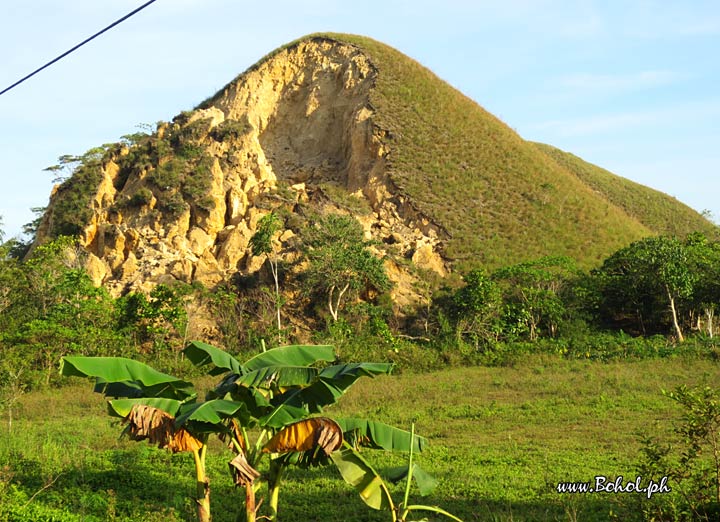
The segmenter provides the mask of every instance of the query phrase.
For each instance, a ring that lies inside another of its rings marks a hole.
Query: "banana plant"
[[[409,497],[412,480],[414,479],[422,496],[429,494],[437,485],[437,481],[414,462],[414,453],[417,449],[416,445],[408,441],[406,445],[409,457],[407,466],[393,469],[389,471],[389,478],[393,483],[406,478],[406,485],[403,500],[395,505],[386,483],[377,471],[364,458],[352,444],[345,442],[342,449],[332,454],[332,458],[344,479],[356,488],[365,503],[375,509],[388,511],[391,515],[392,522],[405,522],[412,511],[424,511],[437,513],[458,522],[463,520],[436,506],[420,505],[409,505]],[[415,441],[414,427],[413,423],[410,433],[410,440]]]
[[[280,485],[287,465],[302,463],[297,451],[278,451],[270,441],[283,430],[294,424],[297,431],[301,421],[311,420],[305,427],[322,424],[318,417],[310,417],[321,413],[325,407],[334,404],[356,380],[364,376],[371,377],[392,372],[392,364],[378,363],[348,363],[320,365],[336,361],[333,346],[284,346],[265,351],[242,364],[224,351],[205,343],[193,341],[183,350],[187,358],[197,366],[210,366],[209,374],[224,375],[218,385],[207,393],[206,400],[224,400],[243,403],[250,418],[236,419],[231,430],[230,445],[237,453],[230,465],[236,484],[245,488],[246,521],[254,522],[260,504],[256,502],[256,494],[263,482],[267,483],[269,500],[270,520],[277,520]],[[269,461],[267,473],[258,479],[248,470],[257,470],[266,454]],[[250,441],[247,431],[255,427],[255,441]],[[326,432],[332,421],[328,420],[324,425]],[[325,448],[327,454],[335,450]]]
[[[95,377],[95,391],[108,396],[108,413],[123,419],[127,426],[125,431],[132,440],[145,440],[174,452],[187,451],[193,454],[196,468],[198,521],[210,522],[210,489],[205,470],[205,460],[208,436],[215,433],[236,453],[229,465],[235,484],[244,488],[246,521],[255,522],[262,500],[256,503],[256,495],[263,483],[268,485],[270,520],[277,521],[280,486],[285,469],[290,465],[309,466],[335,464],[345,480],[357,488],[363,501],[375,509],[390,509],[395,520],[404,520],[408,512],[421,507],[402,504],[403,512],[393,504],[386,485],[357,450],[362,446],[393,451],[414,451],[421,451],[428,441],[410,432],[365,419],[331,419],[322,415],[324,408],[333,404],[360,378],[390,373],[393,365],[381,363],[336,363],[333,346],[282,346],[265,351],[242,363],[224,351],[205,343],[193,341],[184,350],[185,356],[198,367],[206,367],[210,375],[221,376],[219,383],[207,393],[204,401],[199,401],[191,383],[160,372],[139,362],[124,358],[86,357],[63,357],[61,371],[64,376]],[[411,464],[409,476],[421,484],[429,483],[425,473]],[[261,462],[265,456],[269,460],[266,473],[258,472]]]
[[[226,431],[225,419],[242,417],[244,404],[225,400],[198,402],[192,384],[154,369],[140,362],[120,357],[75,357],[67,356],[62,358],[61,375],[95,378],[95,391],[111,398],[108,402],[108,414],[120,418],[127,425],[123,432],[132,440],[144,440],[174,452],[189,452],[193,455],[196,472],[196,492],[197,518],[199,522],[211,522],[210,491],[205,464],[208,436],[212,433],[222,433]]]
[[[381,363],[342,363],[319,367],[321,363],[332,362],[335,358],[333,346],[295,347],[279,347],[260,354],[242,364],[225,352],[205,343],[193,342],[184,350],[188,359],[198,366],[211,365],[210,374],[224,374],[223,380],[207,395],[207,400],[222,399],[244,403],[252,417],[234,425],[231,445],[238,455],[230,464],[237,485],[246,487],[246,521],[255,522],[259,505],[254,498],[262,482],[268,482],[270,520],[277,520],[280,485],[286,468],[292,464],[302,467],[335,464],[345,479],[354,485],[355,476],[346,475],[342,469],[348,470],[354,459],[361,458],[356,448],[364,446],[392,451],[421,451],[427,443],[426,439],[385,424],[364,419],[331,419],[320,415],[326,407],[336,403],[358,378],[390,373],[393,365]],[[389,506],[377,489],[371,487],[360,490],[361,499],[378,510]],[[257,469],[265,456],[269,457],[268,472],[257,481]],[[251,443],[248,438],[248,428],[256,428],[257,437]],[[416,476],[430,477],[417,468]]]

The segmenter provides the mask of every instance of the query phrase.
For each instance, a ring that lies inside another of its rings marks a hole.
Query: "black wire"
[[[150,0],[144,4],[103,29],[52,60],[23,78],[1,91],[0,94],[1,95],[12,89],[25,81],[41,71],[55,63],[84,45],[137,13],[156,1],[157,0]]]

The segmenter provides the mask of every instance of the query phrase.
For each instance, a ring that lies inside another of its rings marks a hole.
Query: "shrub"
[[[222,142],[231,139],[237,139],[246,134],[252,129],[246,117],[239,120],[229,119],[224,121],[211,130],[211,136],[217,141]]]
[[[679,421],[675,422],[674,431],[677,439],[674,445],[662,445],[653,437],[643,438],[639,470],[642,476],[655,479],[666,477],[672,488],[671,494],[656,496],[644,503],[642,508],[646,518],[654,520],[717,520],[720,515],[720,389],[703,386],[691,388],[681,386],[672,392],[663,392],[667,397],[677,402],[683,409]]]
[[[153,195],[149,189],[142,187],[129,198],[127,205],[133,207],[141,207],[147,205],[152,201]]]

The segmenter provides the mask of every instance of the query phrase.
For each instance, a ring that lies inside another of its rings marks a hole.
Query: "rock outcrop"
[[[411,305],[416,299],[412,284],[416,276],[412,266],[446,275],[448,267],[442,256],[443,230],[413,208],[412,202],[395,190],[386,173],[386,162],[391,150],[386,131],[374,123],[370,95],[378,72],[366,54],[353,45],[324,38],[312,38],[283,49],[233,81],[201,109],[181,114],[172,123],[160,125],[153,136],[137,137],[110,150],[98,167],[102,178],[91,198],[92,216],[80,233],[82,245],[88,250],[87,267],[95,284],[107,286],[116,296],[129,291],[147,291],[159,283],[196,281],[211,287],[239,273],[247,275],[261,268],[264,258],[253,257],[249,245],[260,218],[277,205],[296,211],[300,204],[310,205],[317,212],[351,213],[362,223],[367,237],[377,240],[379,254],[410,261],[400,264],[389,259],[389,273],[395,281],[394,298],[399,305]],[[296,255],[293,240],[295,232],[289,226],[278,235],[281,255],[289,259]],[[47,216],[52,216],[53,196]]]

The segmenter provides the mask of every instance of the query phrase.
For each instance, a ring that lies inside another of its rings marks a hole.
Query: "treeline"
[[[13,244],[0,246],[0,387],[25,388],[56,381],[59,357],[68,354],[107,356],[118,355],[148,359],[173,358],[181,346],[187,320],[186,297],[193,289],[186,286],[158,286],[148,295],[132,293],[115,300],[104,288],[96,288],[82,266],[83,251],[71,237],[61,237],[54,241],[35,248],[27,259],[22,261],[7,254]]]
[[[716,323],[715,313],[720,305],[720,244],[697,232],[682,240],[672,237],[649,237],[616,251],[597,268],[587,272],[579,269],[573,260],[566,257],[547,257],[502,268],[491,273],[474,269],[463,278],[463,285],[455,290],[448,290],[436,300],[438,323],[437,336],[453,335],[458,345],[470,345],[481,351],[491,350],[501,344],[554,340],[559,350],[586,351],[588,358],[594,349],[603,349],[592,341],[607,342],[607,333],[638,339],[635,345],[647,347],[649,338],[653,349],[679,346],[690,335],[703,342],[714,338]]]
[[[716,311],[720,305],[720,243],[697,233],[683,239],[651,236],[612,253],[598,268],[584,272],[568,257],[545,257],[488,272],[480,269],[469,272],[452,286],[426,285],[427,305],[398,316],[389,295],[390,282],[357,221],[347,216],[327,216],[317,219],[298,235],[298,245],[305,267],[300,274],[277,254],[273,235],[284,227],[281,219],[270,213],[251,242],[256,255],[266,255],[265,271],[248,277],[240,277],[212,291],[191,285],[158,286],[149,294],[131,293],[115,299],[103,288],[95,288],[82,267],[83,251],[72,238],[62,237],[36,248],[22,261],[11,255],[12,244],[4,244],[0,253],[0,387],[51,383],[56,377],[56,363],[63,354],[122,355],[141,359],[168,370],[177,369],[195,314],[211,315],[215,326],[212,340],[235,354],[281,343],[306,342],[334,344],[343,360],[391,359],[407,367],[433,368],[443,364],[502,364],[532,351],[548,351],[569,356],[604,358],[668,354],[699,347],[715,352]],[[287,295],[302,296],[302,300],[288,303]],[[194,336],[208,333],[195,327]]]

